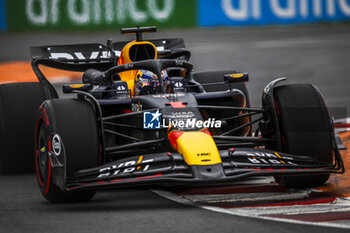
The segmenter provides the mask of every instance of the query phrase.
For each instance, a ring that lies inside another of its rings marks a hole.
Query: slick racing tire
[[[0,174],[4,174],[27,173],[34,172],[34,166],[33,155],[35,138],[33,133],[35,128],[35,122],[37,111],[41,103],[45,100],[43,88],[40,83],[10,83],[0,85],[0,166]]]
[[[332,129],[330,117],[327,108],[319,91],[312,84],[296,84],[292,85],[287,85],[276,87],[274,91],[275,102],[276,108],[282,140],[283,151],[295,155],[309,156],[331,165],[333,160]],[[329,174],[325,175],[311,175],[285,176],[277,177],[277,180],[281,186],[288,188],[301,188],[314,187],[322,185],[328,180]]]
[[[49,154],[56,157],[65,156],[66,175],[68,179],[71,178],[73,173],[79,170],[98,166],[99,162],[99,153],[97,121],[92,106],[86,101],[74,99],[56,99],[44,101],[39,110],[37,124],[35,165],[37,178],[42,195],[49,201],[54,203],[77,202],[82,202],[91,200],[94,197],[96,190],[75,191],[62,191],[55,182],[60,179],[64,181],[63,177],[56,177],[50,159]]]
[[[193,76],[194,80],[200,83],[205,84],[205,83],[222,82],[224,79],[224,75],[227,74],[232,74],[237,73],[237,71],[231,70],[226,70],[222,71],[207,71],[194,73]],[[232,83],[231,86],[233,88],[242,91],[246,98],[246,103],[247,107],[250,107],[250,100],[248,91],[244,82],[240,82],[236,83]],[[228,90],[228,85],[213,85],[211,86],[206,86],[204,87],[205,91],[210,92],[220,91],[224,91]]]

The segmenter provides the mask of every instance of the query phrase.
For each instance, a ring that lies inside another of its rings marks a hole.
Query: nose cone
[[[170,132],[168,136],[173,148],[179,152],[184,158],[185,162],[189,165],[206,165],[221,164],[221,158],[218,151],[217,147],[213,139],[209,133],[204,131],[179,131],[175,130]]]

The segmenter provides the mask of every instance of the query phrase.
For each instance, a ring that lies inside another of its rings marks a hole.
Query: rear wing
[[[58,69],[70,71],[84,72],[88,69],[94,69],[102,71],[107,70],[116,65],[116,62],[120,55],[123,48],[129,41],[117,42],[113,43],[109,40],[106,45],[98,44],[99,43],[85,44],[59,45],[31,47],[30,49],[31,57],[31,62],[33,70],[44,89],[44,93],[47,99],[58,98],[58,95],[55,89],[46,78],[39,68],[40,64]],[[184,40],[180,37],[175,39],[166,39],[148,40],[156,46],[159,54],[163,54],[163,58],[171,58],[172,51],[180,51],[180,56],[183,51],[189,52],[185,47]],[[168,53],[164,53],[164,52],[168,51]]]
[[[59,69],[82,72],[88,69],[92,68],[103,71],[115,66],[115,59],[118,59],[123,48],[129,41],[124,41],[122,42],[116,42],[108,46],[96,43],[88,44],[59,45],[47,46],[31,47],[30,50],[32,60],[32,64],[36,66],[40,64]],[[185,49],[184,39],[180,38],[173,39],[166,39],[148,40],[156,46],[159,54],[169,51]]]

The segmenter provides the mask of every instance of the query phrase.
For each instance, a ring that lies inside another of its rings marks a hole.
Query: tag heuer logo
[[[118,85],[117,90],[121,91],[127,89],[123,86],[119,86]]]
[[[180,82],[176,82],[175,85],[175,87],[179,88],[183,87],[183,84]]]

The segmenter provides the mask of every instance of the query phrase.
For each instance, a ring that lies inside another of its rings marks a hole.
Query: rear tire
[[[34,172],[34,168],[33,155],[35,138],[33,133],[35,128],[35,122],[37,111],[41,103],[45,100],[43,86],[39,83],[10,83],[0,85],[0,174],[9,174]]]
[[[99,152],[97,124],[95,115],[91,105],[85,101],[73,99],[57,99],[45,101],[39,110],[36,143],[36,164],[37,178],[42,195],[49,201],[57,203],[74,202],[83,202],[91,200],[96,192],[95,190],[77,191],[62,191],[54,182],[55,178],[48,154],[49,152],[54,153],[54,147],[48,144],[57,135],[59,136],[61,148],[60,153],[64,150],[66,160],[65,164],[67,172],[67,178],[71,177],[73,173],[79,170],[98,166],[99,162]]]
[[[287,85],[276,87],[274,91],[275,102],[277,110],[283,147],[284,152],[296,155],[308,156],[329,164],[332,164],[333,159],[332,132],[331,120],[326,106],[320,92],[312,84],[296,84],[292,85]],[[277,180],[281,186],[288,188],[301,188],[314,187],[322,185],[328,180],[329,174],[325,175],[312,175],[286,176],[278,177]]]

